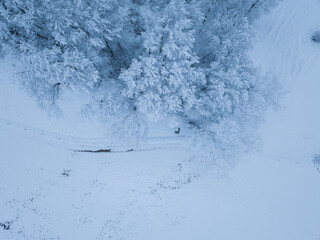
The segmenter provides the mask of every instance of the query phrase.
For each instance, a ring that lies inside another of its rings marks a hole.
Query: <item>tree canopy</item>
[[[127,136],[138,137],[146,133],[148,121],[166,120],[171,127],[189,127],[193,129],[197,145],[210,156],[218,155],[227,148],[238,148],[251,144],[251,133],[261,121],[263,111],[276,102],[279,86],[278,82],[272,77],[261,76],[248,57],[248,52],[252,44],[254,33],[251,23],[260,13],[273,5],[277,1],[257,0],[120,0],[55,0],[0,0],[0,42],[2,51],[12,54],[17,54],[23,62],[24,69],[19,74],[20,81],[27,91],[46,109],[57,109],[61,93],[67,89],[86,90],[95,99],[90,104],[97,114],[104,115],[106,121]]]

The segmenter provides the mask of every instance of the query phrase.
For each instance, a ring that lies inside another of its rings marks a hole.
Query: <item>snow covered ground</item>
[[[136,147],[117,144],[105,134],[102,126],[98,126],[78,114],[80,104],[76,98],[70,98],[65,106],[65,116],[60,120],[48,118],[25,93],[9,81],[13,63],[9,58],[1,62],[0,71],[0,240],[45,239],[80,240],[103,239],[141,239],[152,240],[165,239],[268,240],[320,240],[320,173],[312,163],[313,155],[320,152],[320,45],[310,40],[313,32],[320,29],[320,1],[286,0],[255,24],[261,37],[252,53],[253,61],[265,71],[272,71],[285,80],[287,93],[278,112],[268,112],[265,123],[260,130],[264,146],[260,152],[243,158],[227,176],[217,175],[212,169],[195,171],[193,164],[185,162],[186,140],[168,131],[152,135],[148,142]],[[115,151],[108,153],[82,153],[74,150],[110,148]]]

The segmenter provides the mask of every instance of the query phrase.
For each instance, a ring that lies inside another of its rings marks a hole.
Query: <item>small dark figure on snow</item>
[[[175,134],[180,134],[180,128],[176,128],[175,130]]]

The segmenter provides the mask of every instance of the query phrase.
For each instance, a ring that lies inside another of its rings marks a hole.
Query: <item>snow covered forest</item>
[[[200,239],[320,240],[320,127],[319,96],[320,82],[320,1],[314,0],[232,0],[0,0],[0,240],[51,239],[126,239]]]
[[[96,114],[122,138],[138,141],[146,135],[149,122],[166,121],[169,127],[177,130],[192,129],[192,135],[204,157],[212,158],[225,153],[227,148],[242,149],[253,144],[256,137],[253,133],[261,120],[261,116],[267,107],[276,104],[280,87],[275,77],[259,75],[248,56],[248,51],[251,47],[254,35],[251,23],[262,11],[266,11],[275,1],[266,0],[220,1],[187,1],[183,0],[145,1],[122,0],[70,1],[1,1],[1,42],[3,54],[14,53],[22,61],[23,69],[16,74],[25,89],[47,110],[59,112],[59,104],[65,91],[69,89],[84,92],[90,96],[87,108],[91,115]]]

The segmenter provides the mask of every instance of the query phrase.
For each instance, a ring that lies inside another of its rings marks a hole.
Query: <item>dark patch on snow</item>
[[[313,33],[312,38],[311,36],[312,41],[319,43],[320,43],[320,31],[317,31]]]
[[[10,230],[11,224],[11,222],[7,221],[6,222],[0,223],[0,227],[4,229],[2,230]]]
[[[313,159],[313,163],[316,165],[320,165],[320,154],[316,154]]]
[[[70,169],[64,169],[62,173],[60,173],[64,176],[69,177],[72,170]]]
[[[75,152],[80,152],[95,153],[100,153],[111,152],[111,149],[101,149],[97,150],[78,150]]]
[[[161,148],[157,148],[141,149],[136,149],[131,148],[131,149],[116,150],[108,149],[91,150],[74,150],[74,152],[87,153],[117,153],[134,152],[151,151],[155,150],[159,150]]]
[[[316,154],[315,156],[314,154],[313,162],[315,165],[318,172],[320,173],[320,168],[319,170],[320,164],[320,154]]]

